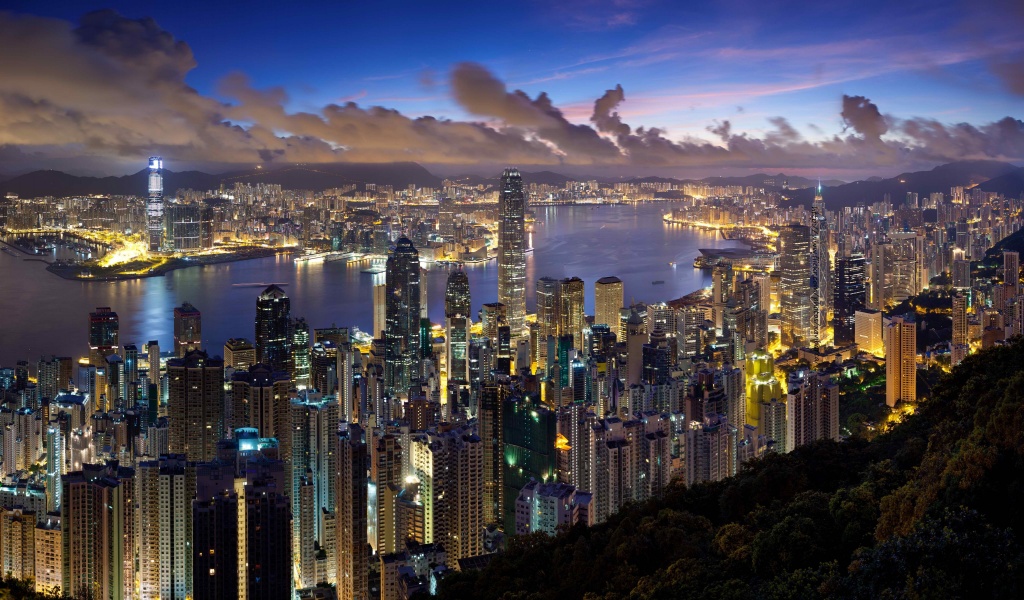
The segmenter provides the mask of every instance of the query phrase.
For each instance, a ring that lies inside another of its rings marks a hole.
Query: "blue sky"
[[[887,2],[827,3],[730,0],[708,3],[635,0],[542,2],[532,1],[503,3],[355,2],[294,3],[262,2],[240,7],[198,2],[114,2],[107,5],[130,19],[152,16],[161,27],[191,47],[196,63],[184,81],[206,96],[232,103],[221,82],[231,73],[244,73],[255,89],[282,88],[286,95],[285,110],[316,112],[327,104],[348,102],[394,109],[409,117],[429,116],[455,120],[490,120],[488,115],[471,115],[453,98],[448,81],[454,65],[467,61],[481,64],[511,89],[521,89],[532,98],[544,91],[571,123],[588,123],[596,98],[620,83],[626,94],[617,111],[631,127],[662,128],[667,138],[717,140],[707,129],[727,119],[735,133],[761,138],[773,131],[768,119],[781,115],[808,141],[825,140],[845,132],[839,112],[843,95],[867,96],[884,114],[903,119],[919,117],[946,123],[990,123],[1007,116],[1020,118],[1021,99],[990,68],[992,61],[1021,61],[1024,45],[1020,4],[1007,1],[1004,5],[957,2]],[[9,11],[74,21],[91,8],[79,2],[8,2]]]

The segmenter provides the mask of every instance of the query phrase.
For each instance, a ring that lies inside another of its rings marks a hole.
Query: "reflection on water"
[[[78,357],[87,354],[87,317],[95,306],[111,306],[121,317],[121,344],[158,340],[162,348],[172,347],[172,308],[188,300],[203,312],[203,345],[220,355],[224,340],[230,337],[253,337],[256,298],[263,283],[280,283],[291,299],[293,315],[305,317],[312,327],[357,326],[368,332],[372,326],[372,284],[385,276],[360,273],[362,266],[334,262],[295,262],[284,256],[181,269],[160,277],[108,283],[67,281],[45,271],[41,262],[27,262],[0,252],[0,279],[5,293],[0,294],[0,366],[11,366],[20,358],[34,362],[42,353]],[[623,279],[627,300],[650,302],[674,299],[710,283],[691,263],[701,247],[731,247],[739,245],[708,233],[662,222],[661,216],[672,205],[654,204],[593,207],[540,207],[531,240],[535,251],[527,255],[527,306],[533,310],[535,281],[540,277],[581,277],[586,283],[586,309],[593,312],[593,282],[611,274]],[[496,301],[497,269],[494,261],[467,267],[475,312],[484,303]],[[447,268],[432,268],[426,275],[429,315],[434,322],[441,322]]]

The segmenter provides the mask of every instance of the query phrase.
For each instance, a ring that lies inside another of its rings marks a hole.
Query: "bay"
[[[121,344],[136,343],[141,349],[148,340],[158,340],[162,349],[173,347],[173,308],[188,300],[202,312],[203,345],[212,354],[221,354],[224,341],[232,337],[253,338],[256,300],[264,283],[279,283],[291,299],[293,317],[304,316],[312,328],[355,325],[368,333],[372,328],[372,285],[385,276],[360,273],[362,266],[338,262],[296,263],[288,255],[181,269],[160,277],[113,282],[82,282],[65,280],[46,271],[42,263],[0,254],[0,366],[11,367],[19,360],[37,361],[41,355],[85,356],[88,352],[88,314],[98,306],[109,306],[119,314]],[[662,215],[674,206],[668,202],[628,205],[537,207],[531,240],[534,251],[527,255],[527,308],[533,311],[535,280],[546,275],[557,278],[577,276],[586,281],[586,312],[593,314],[593,284],[598,278],[615,275],[624,281],[626,303],[668,301],[710,284],[709,275],[691,266],[701,247],[737,247],[743,244],[719,238],[718,234],[662,222]],[[467,266],[474,314],[482,304],[497,300],[497,265],[493,262]],[[432,322],[443,322],[447,268],[433,267],[426,272],[428,309]]]

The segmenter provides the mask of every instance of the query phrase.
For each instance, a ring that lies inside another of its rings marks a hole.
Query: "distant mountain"
[[[1020,197],[1024,190],[1024,167],[1022,167],[997,177],[995,177],[979,185],[978,188],[988,192],[996,192],[1008,197]]]
[[[938,166],[929,171],[909,172],[887,179],[859,181],[827,188],[823,194],[827,208],[835,209],[860,203],[868,204],[881,201],[887,193],[894,204],[902,202],[908,192],[917,192],[921,197],[938,191],[948,195],[951,187],[976,185],[1020,171],[1018,167],[1008,163],[996,161],[958,161]],[[813,185],[796,191],[789,195],[794,201],[808,205],[812,202],[814,194]]]
[[[584,181],[597,178],[600,182],[605,179],[590,176],[580,177],[571,177],[550,171],[546,171],[532,172],[520,171],[524,183],[531,184],[531,183],[563,187],[567,181]],[[492,176],[485,176],[473,174],[456,176],[445,178],[465,185],[498,185],[501,173],[496,173]]]
[[[318,191],[350,184],[373,183],[403,188],[411,184],[419,186],[438,187],[442,181],[415,162],[380,164],[344,163],[330,165],[299,165],[269,169],[263,169],[211,174],[195,171],[176,172],[164,170],[164,193],[172,196],[178,189],[215,190],[223,185],[228,189],[236,182],[278,184],[287,189],[309,189]],[[15,193],[22,197],[63,196],[95,194],[116,195],[146,195],[147,169],[133,174],[119,177],[83,177],[52,170],[35,171],[0,182],[0,193]]]

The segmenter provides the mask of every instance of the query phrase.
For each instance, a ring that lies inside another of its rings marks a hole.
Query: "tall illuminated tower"
[[[506,306],[508,322],[513,339],[523,336],[526,315],[525,296],[526,261],[525,212],[526,204],[521,175],[516,168],[504,169],[501,179],[499,198],[498,237],[498,301]]]
[[[256,362],[268,365],[273,371],[288,371],[291,366],[290,362],[292,341],[290,334],[290,300],[283,290],[275,285],[271,285],[258,297],[255,324],[256,352]]]
[[[201,349],[201,312],[190,303],[186,302],[179,307],[175,307],[173,312],[174,322],[174,344],[176,357],[184,357],[187,352]]]
[[[817,347],[825,337],[827,328],[830,273],[829,236],[824,204],[819,181],[812,206],[810,230],[810,288],[811,320],[808,339],[809,346]]]
[[[148,191],[147,212],[147,225],[150,241],[150,251],[159,251],[162,245],[163,229],[163,180],[162,173],[163,163],[161,157],[149,157]]]
[[[446,323],[446,361],[448,381],[468,381],[468,349],[470,334],[471,318],[470,314],[471,300],[468,276],[460,269],[452,272],[447,279],[445,305]]]
[[[856,251],[850,256],[837,259],[835,273],[834,294],[833,343],[837,348],[855,343],[855,323],[856,311],[866,308],[866,274],[865,259],[862,253]]]
[[[624,293],[623,282],[618,277],[610,276],[599,279],[595,284],[595,315],[594,324],[607,324],[620,340],[621,338],[621,319],[619,318],[620,310],[624,305]]]
[[[422,362],[420,341],[421,292],[419,255],[409,238],[401,237],[386,262],[386,296],[385,358],[384,369],[386,387],[393,392],[406,393],[412,383],[419,381]]]
[[[813,307],[817,305],[812,302],[810,281],[812,277],[812,266],[810,262],[810,233],[808,227],[795,224],[781,228],[778,243],[780,262],[780,299],[783,345],[797,346],[809,343],[814,323]]]

